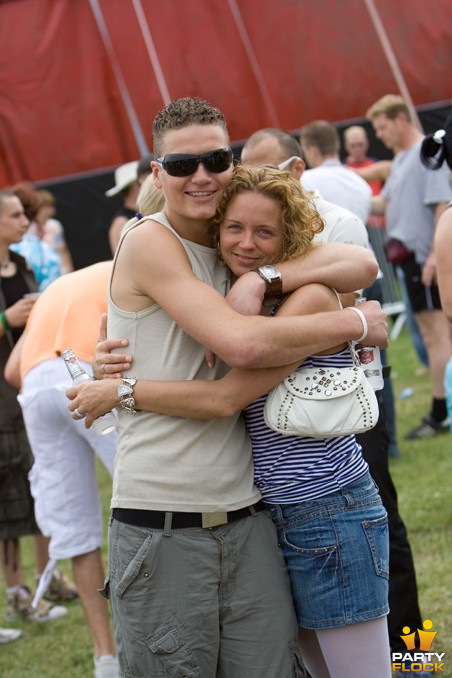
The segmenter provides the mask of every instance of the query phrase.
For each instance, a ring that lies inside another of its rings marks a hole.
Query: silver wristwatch
[[[261,278],[265,281],[266,285],[266,295],[282,295],[282,277],[281,273],[277,268],[272,265],[265,265],[260,267],[257,271]]]
[[[134,414],[140,411],[135,408],[134,387],[137,382],[137,379],[133,377],[126,377],[121,379],[121,383],[118,388],[118,395],[120,403],[122,409],[130,413]]]

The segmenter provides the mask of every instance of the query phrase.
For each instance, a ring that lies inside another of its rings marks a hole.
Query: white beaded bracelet
[[[358,314],[361,320],[363,327],[363,332],[362,336],[358,339],[355,341],[358,343],[362,342],[367,336],[368,334],[368,326],[367,321],[363,313],[360,309],[355,306],[351,306],[347,308],[351,310],[352,310]]]

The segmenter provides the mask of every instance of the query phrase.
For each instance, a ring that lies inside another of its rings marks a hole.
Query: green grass
[[[94,673],[92,644],[80,603],[76,601],[67,604],[68,613],[65,617],[46,623],[9,623],[5,621],[6,605],[3,580],[0,580],[0,626],[9,626],[19,628],[23,631],[23,638],[6,645],[0,645],[0,678],[91,678]],[[102,464],[98,463],[97,472],[105,519],[105,531],[103,548],[104,562],[107,563],[106,533],[111,489],[111,479]],[[31,538],[27,537],[20,541],[24,570],[27,583],[33,588],[35,571]],[[63,572],[72,578],[71,561],[61,561],[58,565]]]
[[[398,490],[400,510],[408,529],[416,567],[421,608],[423,619],[430,618],[438,634],[433,643],[433,652],[445,652],[445,672],[438,675],[452,677],[452,492],[451,488],[452,452],[452,435],[446,435],[430,440],[409,442],[403,439],[404,434],[419,422],[430,406],[430,392],[428,375],[416,376],[415,371],[419,366],[405,329],[389,350],[390,361],[393,366],[393,381],[397,411],[398,438],[402,454],[400,458],[391,460],[391,471]],[[10,624],[23,629],[24,637],[12,644],[0,646],[0,678],[84,678],[93,676],[92,653],[90,639],[79,602],[68,604],[69,612],[65,618],[44,624]],[[27,582],[32,586],[34,579],[33,555],[30,539],[26,538],[21,542]],[[105,513],[105,525],[107,520],[110,489],[109,477],[100,465],[98,475]],[[5,608],[4,585],[0,581],[0,625],[4,624]],[[409,399],[401,400],[398,395],[406,387],[413,387],[414,393]],[[67,574],[71,573],[70,562],[64,561],[60,566]],[[103,553],[106,561],[106,544]]]
[[[405,330],[389,349],[390,362],[393,366],[393,383],[396,400],[398,435],[401,457],[390,461],[391,473],[398,491],[400,512],[407,526],[415,563],[422,617],[433,620],[433,629],[438,632],[431,649],[436,652],[445,652],[445,671],[439,675],[452,677],[452,486],[451,481],[452,459],[452,435],[448,434],[422,441],[404,441],[404,434],[419,422],[423,415],[429,411],[431,396],[429,375],[416,376],[415,372],[419,365]],[[404,400],[399,398],[400,392],[407,387],[413,388],[413,396]]]

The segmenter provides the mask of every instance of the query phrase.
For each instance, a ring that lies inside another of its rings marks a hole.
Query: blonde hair
[[[388,94],[382,97],[373,104],[366,112],[366,118],[372,121],[377,117],[384,114],[388,119],[393,120],[401,113],[405,114],[409,122],[412,122],[412,118],[410,110],[406,102],[400,95]]]
[[[230,201],[237,195],[247,193],[258,193],[272,199],[280,205],[283,233],[283,238],[280,252],[272,263],[276,263],[299,257],[307,253],[313,246],[313,238],[324,229],[324,222],[312,202],[304,193],[300,183],[287,172],[268,167],[254,168],[239,165],[234,169],[232,179],[224,191],[218,205],[216,214],[212,221],[212,233],[217,248],[219,251],[219,229]]]
[[[144,180],[140,188],[137,199],[137,206],[139,213],[127,221],[122,228],[120,233],[120,237],[131,227],[139,221],[141,217],[149,216],[163,210],[165,202],[163,191],[157,188],[154,184],[153,174],[149,174]]]
[[[165,203],[165,198],[162,190],[157,188],[154,184],[154,178],[152,174],[149,174],[144,180],[140,188],[137,199],[137,204],[138,210],[144,217],[162,210]]]

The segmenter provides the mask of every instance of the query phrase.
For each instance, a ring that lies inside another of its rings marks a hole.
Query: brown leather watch
[[[282,294],[282,277],[281,273],[277,268],[272,265],[265,265],[260,267],[257,271],[261,278],[265,281],[266,285],[266,296],[277,296]]]

